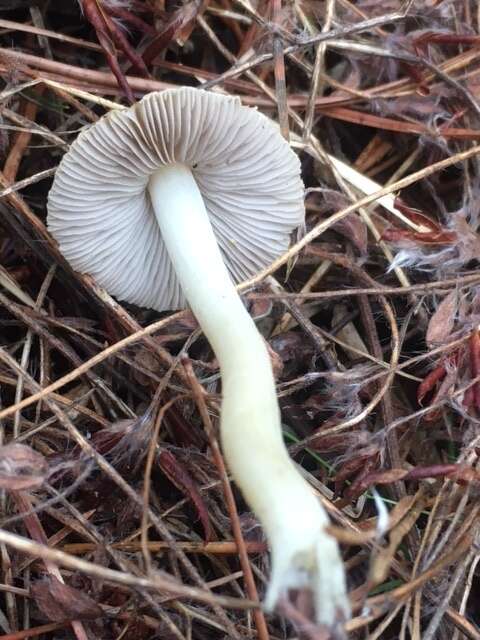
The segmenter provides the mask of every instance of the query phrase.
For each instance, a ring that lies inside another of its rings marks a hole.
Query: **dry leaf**
[[[333,229],[348,239],[358,250],[361,255],[366,255],[367,251],[368,239],[367,229],[365,224],[361,218],[356,214],[351,213],[333,225]]]
[[[212,530],[207,508],[203,499],[195,483],[190,474],[183,464],[170,452],[163,449],[157,458],[160,467],[164,473],[169,479],[194,505],[203,527],[205,540],[207,542],[211,540]]]
[[[449,336],[453,328],[457,312],[458,302],[457,290],[454,290],[444,298],[431,318],[429,323],[426,335],[426,343],[430,346],[445,342]]]
[[[18,444],[9,444],[4,446],[0,447],[0,488],[10,491],[15,491],[30,490],[38,487],[42,485],[48,472],[48,466],[43,456],[26,445]]]
[[[84,593],[61,582],[54,576],[50,576],[31,585],[31,594],[37,605],[44,615],[51,621],[60,622],[67,620],[94,619],[102,616],[104,611],[96,604],[94,600]]]
[[[371,564],[369,577],[371,585],[381,584],[386,578],[396,551],[403,539],[415,524],[426,504],[426,499],[422,497],[412,505],[411,510],[406,512],[404,516],[399,522],[391,531],[389,536],[390,540],[387,547],[381,549],[374,557]]]
[[[186,3],[173,13],[161,32],[156,36],[143,53],[143,59],[145,64],[149,64],[175,39],[180,38],[182,41],[181,46],[188,37],[188,27],[192,24],[199,13],[204,8],[205,2],[201,0],[193,0]]]
[[[368,353],[368,350],[365,344],[353,322],[349,322],[336,332],[337,337],[346,345],[356,350],[351,352],[346,346],[345,350],[347,357],[351,360],[359,359],[359,352]],[[334,308],[332,318],[332,327],[342,323],[344,318],[348,315],[349,310],[346,304],[342,303],[337,303]]]

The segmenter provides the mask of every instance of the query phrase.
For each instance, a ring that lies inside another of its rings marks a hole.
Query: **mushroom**
[[[343,565],[336,540],[325,531],[329,520],[320,502],[290,459],[282,438],[280,415],[269,355],[264,341],[238,295],[234,283],[249,278],[287,249],[292,231],[304,221],[303,187],[298,160],[273,123],[259,111],[241,106],[239,99],[191,88],[179,88],[148,95],[130,109],[112,112],[80,134],[60,163],[48,200],[48,227],[73,269],[92,275],[101,286],[120,299],[160,311],[190,306],[219,361],[222,381],[221,440],[227,464],[244,497],[263,525],[272,553],[272,571],[264,605],[270,611],[291,588],[311,587],[318,622],[331,627],[350,614]]]

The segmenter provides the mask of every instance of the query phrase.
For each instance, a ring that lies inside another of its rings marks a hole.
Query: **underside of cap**
[[[161,311],[185,307],[185,300],[174,272],[152,209],[147,187],[150,176],[161,166],[179,163],[191,169],[201,193],[227,267],[235,283],[248,278],[269,264],[288,247],[291,231],[302,223],[304,218],[303,190],[298,159],[276,128],[265,116],[254,109],[243,107],[237,98],[185,87],[150,94],[130,109],[112,112],[80,134],[60,163],[48,200],[48,228],[59,244],[61,251],[76,270],[92,275],[108,292],[122,300]]]

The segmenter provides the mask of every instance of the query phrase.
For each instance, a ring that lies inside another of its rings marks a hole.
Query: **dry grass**
[[[228,478],[216,437],[220,388],[216,361],[188,311],[163,316],[117,303],[90,278],[72,272],[45,229],[46,197],[57,162],[83,126],[151,91],[186,84],[232,93],[271,116],[301,157],[306,188],[307,229],[272,266],[240,287],[272,351],[287,442],[297,463],[332,515],[332,531],[342,543],[354,614],[345,631],[350,638],[480,639],[477,599],[480,383],[480,256],[479,73],[480,12],[470,0],[432,0],[424,2],[325,0],[196,0],[192,2],[83,0],[84,16],[74,0],[52,0],[34,7],[26,0],[0,2],[0,206],[2,234],[0,244],[0,402],[0,638],[113,639],[328,638],[326,632],[306,624],[300,601],[282,606],[284,616],[265,616],[259,606],[270,567],[261,531]]]

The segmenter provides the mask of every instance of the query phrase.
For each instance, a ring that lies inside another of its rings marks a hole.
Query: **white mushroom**
[[[324,530],[329,521],[320,502],[290,460],[282,438],[280,417],[271,365],[266,346],[236,291],[234,283],[253,276],[287,248],[291,232],[304,220],[303,190],[298,159],[270,121],[258,111],[242,107],[238,99],[188,88],[150,94],[129,110],[111,113],[80,135],[61,162],[48,200],[48,227],[75,270],[91,274],[108,291],[123,300],[158,310],[181,308],[187,301],[219,359],[222,381],[221,440],[227,463],[246,499],[264,527],[272,551],[272,573],[265,603],[269,611],[290,588],[309,587],[313,590],[318,622],[331,626],[350,615],[343,566],[336,541]]]

